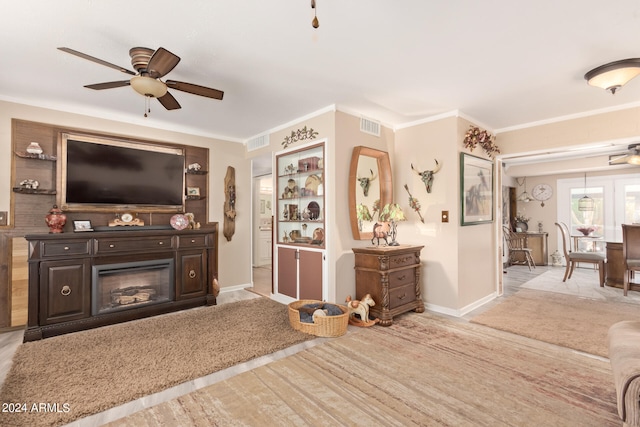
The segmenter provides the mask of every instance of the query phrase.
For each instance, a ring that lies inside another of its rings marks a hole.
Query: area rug
[[[640,306],[635,304],[612,302],[550,292],[522,289],[514,295],[505,298],[494,307],[474,317],[471,322],[577,350],[608,358],[608,351],[606,338],[609,327],[618,321],[627,320],[640,320]]]
[[[20,345],[14,357],[13,364],[0,393],[0,402],[26,404],[8,412],[0,412],[0,425],[33,426],[56,426],[168,388],[254,358],[280,350],[315,337],[292,329],[289,324],[287,306],[266,298],[257,298],[223,305],[199,308],[51,338]],[[40,403],[50,404],[41,408]]]
[[[608,286],[599,287],[599,271],[592,268],[578,268],[574,270],[572,277],[564,282],[562,280],[564,276],[565,268],[554,268],[521,285],[521,288],[530,289],[574,295],[587,298],[619,302],[640,304],[640,292],[630,292],[624,297],[622,289]]]
[[[427,313],[407,313],[396,317],[391,327],[357,328],[347,334],[178,398],[109,423],[108,427],[133,427],[157,425],[188,426],[425,426],[511,427],[515,426],[594,427],[621,426],[617,416],[615,391],[609,362],[544,343],[482,326]]]

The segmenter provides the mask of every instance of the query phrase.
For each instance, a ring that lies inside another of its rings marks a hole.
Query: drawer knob
[[[163,241],[159,241],[158,243],[159,245],[163,245],[165,243]]]
[[[114,248],[116,246],[114,244],[110,244],[109,246],[110,248]]]
[[[406,298],[407,294],[406,293],[401,296],[398,296],[399,301],[400,300],[404,300],[402,299]]]
[[[406,277],[406,275],[403,275],[398,278],[400,280],[404,280]]]
[[[64,248],[65,251],[68,251],[70,248],[66,246]]]
[[[61,290],[61,294],[64,296],[67,296],[71,294],[71,289],[68,285],[64,285]]]
[[[193,240],[192,238],[191,243],[195,243],[196,242],[194,238]]]
[[[191,270],[190,270],[188,274],[189,278],[194,279],[196,277],[196,273],[193,269]]]

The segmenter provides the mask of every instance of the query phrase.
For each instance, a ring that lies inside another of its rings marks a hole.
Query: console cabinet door
[[[207,295],[207,249],[198,249],[200,250],[182,251],[178,252],[178,265],[176,289],[176,297],[178,300]]]
[[[83,318],[90,316],[90,259],[75,259],[77,260],[47,261],[40,263],[41,294],[40,299],[40,311],[41,323],[46,324],[56,323]]]
[[[324,254],[321,252],[299,250],[299,289],[300,295],[299,299],[322,300],[323,280],[323,258]]]

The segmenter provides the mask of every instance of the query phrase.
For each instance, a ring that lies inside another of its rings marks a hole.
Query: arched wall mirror
[[[373,227],[378,215],[373,213],[376,204],[381,208],[392,202],[393,196],[392,176],[389,156],[386,152],[362,146],[356,146],[353,151],[350,168],[349,185],[349,203],[350,219],[353,237],[357,240],[373,239]],[[366,220],[358,217],[358,209],[363,210],[365,207],[372,216],[371,220]]]

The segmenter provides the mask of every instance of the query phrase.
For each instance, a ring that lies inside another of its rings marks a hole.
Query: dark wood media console
[[[121,228],[115,231],[27,235],[29,258],[29,284],[28,321],[23,341],[32,341],[72,332],[128,321],[203,305],[216,305],[216,291],[214,281],[218,275],[218,224],[205,228],[194,230],[139,230],[133,227]],[[143,302],[131,296],[123,297],[114,296],[130,291],[139,284],[138,276],[143,276],[150,270],[154,274],[161,275],[164,283],[163,298],[154,300],[156,283],[145,283],[137,287],[142,291],[135,295],[144,295]],[[125,290],[97,291],[96,283],[101,281],[103,272],[106,279],[122,273]],[[106,302],[123,300],[123,305],[104,311],[99,310],[100,296],[106,294]],[[128,273],[133,280],[128,281]]]

